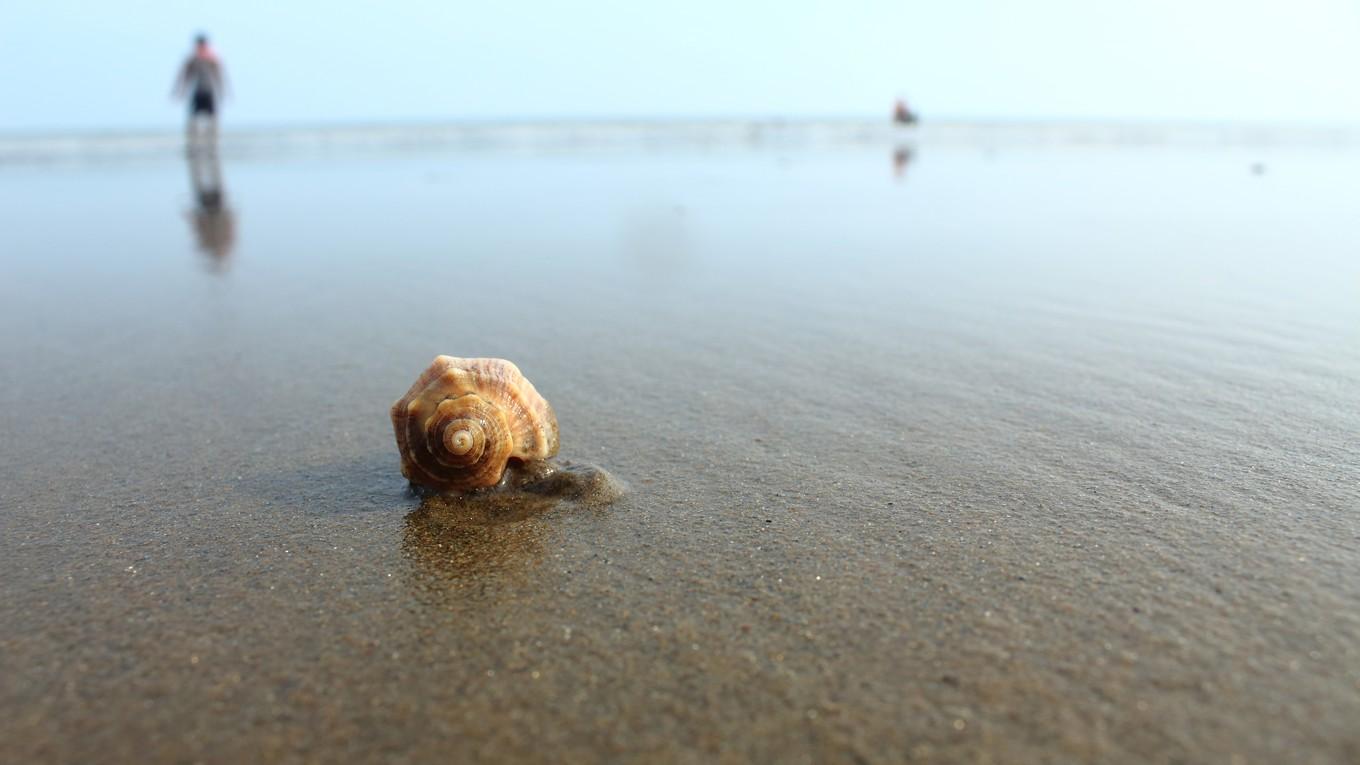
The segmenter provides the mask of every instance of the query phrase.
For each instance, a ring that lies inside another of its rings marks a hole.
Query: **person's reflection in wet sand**
[[[896,181],[901,181],[905,176],[907,167],[912,161],[914,157],[914,152],[910,146],[900,145],[893,151],[892,158],[893,174]]]
[[[226,271],[235,241],[235,214],[228,204],[222,176],[221,166],[216,150],[212,149],[190,153],[188,159],[190,178],[195,200],[195,207],[188,214],[196,239],[198,249],[208,256],[209,267],[216,272]]]

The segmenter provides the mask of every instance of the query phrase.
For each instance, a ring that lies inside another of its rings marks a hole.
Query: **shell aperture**
[[[551,408],[513,363],[502,359],[466,359],[440,355],[404,396],[392,405],[391,414],[404,475],[413,483],[430,489],[465,491],[498,484],[510,460],[526,461],[546,459],[557,454],[559,439],[556,418]]]

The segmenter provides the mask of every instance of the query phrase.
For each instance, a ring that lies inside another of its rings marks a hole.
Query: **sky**
[[[0,0],[0,131],[155,129],[179,126],[184,108],[169,99],[174,74],[198,30],[208,32],[226,67],[232,90],[222,118],[228,126],[269,126],[457,120],[880,117],[900,94],[927,119],[1120,120],[1360,124],[1360,0],[1128,0],[932,1],[578,0],[574,2],[414,0],[356,4],[314,0],[121,0],[117,2]]]

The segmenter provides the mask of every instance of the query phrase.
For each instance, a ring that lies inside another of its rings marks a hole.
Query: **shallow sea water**
[[[1360,303],[1360,150],[1273,142],[1249,146],[1012,143],[991,140],[798,146],[735,142],[654,147],[367,151],[222,158],[222,207],[196,202],[183,158],[0,166],[0,762],[468,761],[827,762],[1356,762],[1360,753]],[[503,522],[421,501],[401,480],[387,409],[437,353],[513,359],[557,410],[565,459],[606,467],[629,491],[610,507],[567,505]]]

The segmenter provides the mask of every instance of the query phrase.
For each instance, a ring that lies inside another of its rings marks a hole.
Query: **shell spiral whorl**
[[[512,362],[499,359],[465,359],[439,355],[408,392],[391,409],[395,434],[402,461],[402,473],[413,483],[439,490],[468,490],[496,485],[510,460],[546,459],[556,454],[559,440],[556,418],[551,408]]]

